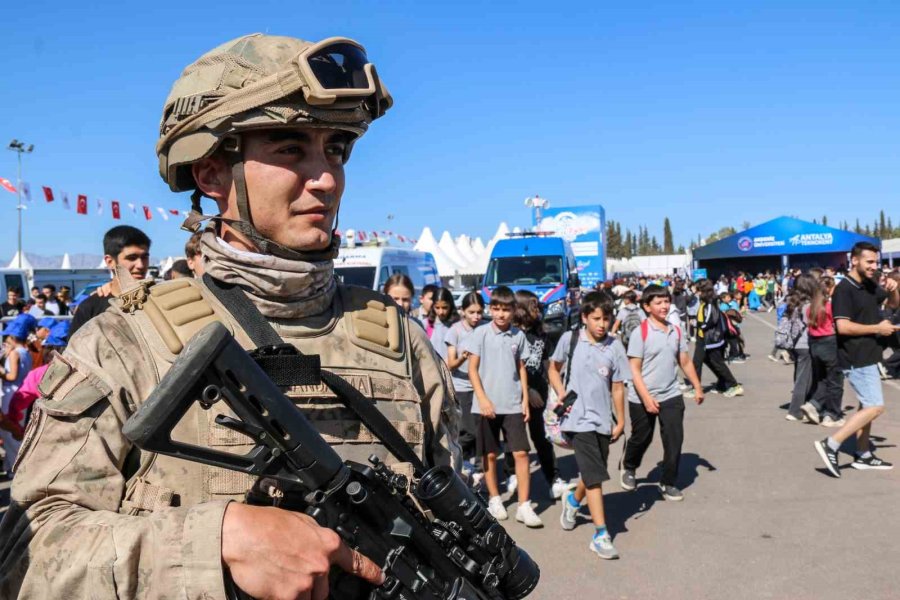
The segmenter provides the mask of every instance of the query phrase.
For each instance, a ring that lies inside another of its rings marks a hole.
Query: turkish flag
[[[120,219],[120,203],[115,200],[111,201],[111,206],[112,214],[113,218],[117,220]]]
[[[51,188],[46,186],[42,186],[42,188],[45,198],[47,202],[52,202],[54,201],[54,197],[53,192]]]
[[[179,210],[175,209],[169,209],[169,213],[173,214],[171,215],[179,216],[180,213]]]
[[[366,233],[363,231],[361,230],[357,232],[357,236],[360,242],[361,241],[365,241],[366,239]]]
[[[86,215],[88,211],[87,203],[87,199],[86,195],[80,194],[77,197],[77,207],[76,209],[78,214]]]
[[[147,205],[143,205],[143,209],[144,215],[146,219],[148,221],[152,219],[152,214],[151,209]]]
[[[0,178],[0,184],[3,188],[12,193],[17,193],[16,187],[8,180],[4,178]]]

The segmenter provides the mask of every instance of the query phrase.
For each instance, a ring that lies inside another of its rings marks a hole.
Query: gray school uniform
[[[589,340],[585,332],[580,330],[579,339],[572,357],[572,364],[566,367],[571,372],[567,390],[574,390],[579,395],[569,414],[562,419],[560,426],[562,431],[571,433],[594,432],[610,436],[612,429],[611,417],[612,411],[611,383],[628,380],[629,369],[623,346],[611,336],[607,336],[601,341],[595,343]],[[550,359],[558,363],[567,363],[572,332],[568,331],[562,335]]]
[[[461,356],[464,350],[464,345],[467,340],[475,330],[475,328],[469,329],[467,324],[463,321],[459,321],[450,327],[444,339],[445,348],[452,346],[456,348],[457,357]],[[466,360],[457,368],[451,371],[453,385],[456,392],[469,392],[473,390],[468,373],[468,361]]]
[[[669,400],[681,395],[678,374],[680,352],[687,352],[687,343],[683,331],[671,325],[666,332],[656,328],[651,320],[647,324],[647,338],[645,343],[640,327],[633,331],[629,340],[627,354],[629,358],[642,358],[642,378],[650,394],[659,402]],[[629,386],[628,398],[629,402],[640,404],[641,401],[633,384]]]
[[[439,356],[447,363],[448,358],[448,348],[445,342],[445,340],[450,328],[437,318],[436,318],[430,340],[433,347]]]
[[[525,335],[517,328],[511,327],[506,331],[500,331],[492,322],[476,328],[466,340],[463,349],[480,357],[479,374],[487,398],[493,403],[495,414],[521,414],[523,394],[518,368],[519,362],[527,359]],[[481,414],[478,401],[473,401],[472,414]]]

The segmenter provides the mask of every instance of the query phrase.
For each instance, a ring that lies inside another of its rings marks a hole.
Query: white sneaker
[[[512,474],[507,479],[507,493],[512,494],[516,491],[518,483],[516,475]]]
[[[551,487],[551,494],[553,499],[558,499],[562,498],[565,492],[575,487],[575,484],[565,481],[561,478],[557,477],[554,481]]]
[[[572,506],[568,498],[574,493],[569,490],[565,495],[562,502],[562,511],[560,517],[560,524],[563,530],[571,530],[575,528],[576,524],[576,517],[579,510],[579,507]]]
[[[530,502],[526,502],[524,503],[520,503],[516,512],[516,521],[523,523],[528,527],[533,528],[538,528],[543,527],[543,523],[539,516],[535,512]]]
[[[471,478],[471,488],[475,488],[479,487],[482,482],[484,478],[484,472],[475,472]]]
[[[502,499],[498,496],[493,496],[488,503],[488,511],[496,520],[501,521],[509,519],[508,513],[503,504]]]
[[[846,422],[844,418],[841,418],[835,421],[830,415],[826,415],[821,422],[821,426],[832,428],[836,428],[843,427]]]

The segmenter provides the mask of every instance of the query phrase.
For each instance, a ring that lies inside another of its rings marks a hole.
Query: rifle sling
[[[237,286],[222,282],[205,274],[203,280],[208,289],[212,292],[233,316],[258,348],[251,355],[277,385],[318,385],[320,381],[325,383],[345,406],[356,414],[360,420],[384,445],[398,460],[411,464],[417,475],[424,474],[426,467],[396,429],[368,398],[338,375],[321,369],[319,355],[305,355],[292,346],[290,354],[272,354],[284,349],[286,343],[242,290]]]

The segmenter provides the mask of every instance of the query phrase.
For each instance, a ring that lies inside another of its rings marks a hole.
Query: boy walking
[[[642,306],[648,314],[648,319],[630,337],[627,354],[630,362],[632,382],[629,391],[629,410],[632,427],[632,434],[626,445],[620,484],[623,489],[631,491],[636,488],[635,474],[652,439],[657,420],[659,420],[664,453],[662,477],[659,486],[663,498],[669,501],[682,501],[684,496],[676,484],[683,440],[684,399],[680,392],[677,373],[679,365],[694,388],[696,404],[701,404],[704,398],[701,384],[687,351],[687,344],[682,331],[677,327],[670,325],[666,320],[671,301],[670,293],[664,287],[651,285],[644,292],[641,299]]]
[[[573,393],[578,395],[574,403],[562,419],[561,429],[571,441],[581,477],[574,491],[568,491],[564,496],[560,523],[564,530],[574,529],[576,515],[582,502],[586,498],[595,530],[589,549],[605,559],[615,559],[619,557],[606,527],[601,484],[609,479],[607,463],[610,444],[622,435],[624,428],[624,381],[628,376],[628,366],[623,347],[607,334],[613,306],[598,292],[591,292],[583,298],[581,311],[582,329],[574,332],[568,331],[562,335],[550,360],[549,379],[560,400]],[[565,364],[567,381],[563,382],[560,373]],[[612,411],[615,407],[615,419]]]
[[[839,479],[838,452],[841,444],[852,436],[856,435],[856,452],[852,467],[863,470],[886,470],[894,468],[892,464],[877,457],[872,451],[869,438],[872,422],[884,413],[883,393],[878,364],[883,358],[883,347],[878,338],[890,337],[900,328],[881,316],[881,305],[886,301],[890,309],[900,308],[900,289],[896,280],[888,278],[883,288],[879,286],[875,277],[879,265],[877,248],[868,242],[859,242],[851,250],[851,268],[847,276],[836,287],[832,299],[832,309],[837,333],[838,363],[860,403],[859,411],[846,419],[846,424],[829,437],[815,443],[815,447],[829,472]]]
[[[498,520],[506,520],[508,515],[500,497],[497,476],[497,456],[501,449],[501,432],[508,450],[513,453],[517,481],[518,505],[515,519],[529,527],[542,527],[543,523],[535,513],[529,501],[530,475],[528,454],[530,447],[526,432],[526,424],[530,416],[527,385],[527,375],[524,362],[527,358],[525,334],[511,325],[515,309],[515,295],[509,287],[499,286],[492,293],[489,306],[492,322],[476,329],[466,341],[464,350],[469,352],[469,375],[477,402],[473,402],[472,413],[475,418],[477,452],[481,456],[485,475],[484,480],[489,493],[488,511]]]

